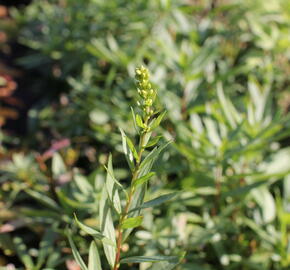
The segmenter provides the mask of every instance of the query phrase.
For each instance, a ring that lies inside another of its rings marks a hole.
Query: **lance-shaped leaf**
[[[137,217],[133,217],[125,219],[122,224],[121,227],[124,229],[134,228],[139,226],[141,225],[143,220],[143,216],[135,216]]]
[[[179,257],[175,256],[135,256],[131,257],[125,258],[121,260],[121,263],[138,263],[147,262],[151,262],[156,263],[154,262],[171,261],[178,261],[179,259]]]
[[[29,189],[25,190],[26,193],[37,200],[44,205],[59,212],[59,211],[61,212],[62,211],[60,207],[58,206],[56,202],[49,197],[42,193],[40,193],[31,189]]]
[[[185,255],[185,251],[182,255],[174,257],[172,257],[168,260],[154,263],[148,270],[171,270],[175,269],[176,266],[181,263],[181,262]]]
[[[159,142],[160,138],[162,138],[162,136],[157,136],[153,138],[152,137],[151,141],[150,141],[146,144],[145,148],[151,147],[155,145]]]
[[[132,172],[134,169],[134,157],[132,151],[131,152],[130,148],[127,143],[127,137],[124,131],[120,128],[120,130],[122,138],[123,151],[125,155],[127,162]]]
[[[108,194],[108,196],[113,205],[115,210],[120,214],[121,212],[121,204],[118,189],[114,175],[113,170],[112,161],[112,157],[110,153],[109,157],[107,171],[106,183],[106,187]]]
[[[154,175],[156,174],[153,172],[151,172],[137,179],[133,182],[133,187],[135,187],[144,183],[148,181],[149,181],[150,178]]]
[[[146,128],[146,126],[145,126],[141,117],[139,114],[136,114],[136,122],[138,126],[142,128]]]
[[[71,245],[73,255],[76,261],[81,268],[83,270],[88,270],[87,266],[86,265],[80,255],[71,237],[70,233],[67,233],[67,236],[69,241],[70,247]]]
[[[100,215],[101,233],[106,237],[109,239],[116,245],[115,231],[112,218],[110,205],[106,188],[104,187],[102,191],[99,211]],[[113,246],[103,242],[104,251],[109,264],[112,268],[114,265],[116,253],[116,249]]]
[[[137,160],[139,159],[138,154],[135,148],[133,143],[129,137],[127,135],[126,140],[128,145],[130,149],[133,154],[134,158]]]
[[[143,209],[148,208],[154,207],[174,198],[178,193],[176,192],[172,193],[170,193],[168,194],[162,195],[154,199],[148,201],[142,204],[142,205],[131,210],[130,209],[130,213],[136,211]]]
[[[84,224],[77,219],[76,215],[74,215],[75,219],[76,222],[80,229],[82,230],[88,234],[99,240],[100,240],[104,243],[110,245],[115,246],[115,243],[110,239],[106,237],[102,234],[96,230]]]
[[[133,119],[134,127],[136,131],[137,134],[139,134],[139,130],[137,124],[137,122],[134,110],[131,106],[131,111]]]
[[[165,147],[171,143],[171,141],[170,141],[168,142],[167,142],[163,144],[158,147],[156,147],[147,155],[143,161],[140,166],[140,170],[141,169],[147,164],[152,162],[152,166],[153,164],[157,158],[158,156]]]
[[[88,266],[88,270],[102,270],[101,265],[99,254],[97,247],[94,241],[92,241],[90,246],[89,253]]]
[[[164,112],[160,114],[157,118],[153,119],[151,123],[149,125],[151,131],[153,130],[159,126],[166,113],[166,111],[164,111]]]

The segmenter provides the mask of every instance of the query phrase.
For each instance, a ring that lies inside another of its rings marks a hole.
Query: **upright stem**
[[[122,224],[127,216],[133,197],[135,190],[135,188],[131,185],[127,202],[123,212],[120,217],[120,218],[117,230],[117,240],[116,255],[115,262],[113,270],[118,270],[120,265],[121,248],[122,244],[123,235]],[[136,163],[135,167],[132,173],[132,177],[131,184],[137,179],[141,162],[142,155],[144,151],[144,139],[147,133],[148,132],[143,132],[140,137],[138,159]],[[144,123],[146,127],[149,119],[146,117]]]

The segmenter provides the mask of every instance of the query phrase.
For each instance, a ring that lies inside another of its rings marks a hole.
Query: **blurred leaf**
[[[67,235],[69,241],[70,247],[71,245],[73,255],[75,259],[81,268],[83,270],[88,270],[88,269],[86,265],[82,259],[74,243],[70,234],[70,232],[68,232]]]
[[[101,265],[100,259],[97,247],[94,241],[92,241],[90,246],[89,253],[88,270],[102,270]]]

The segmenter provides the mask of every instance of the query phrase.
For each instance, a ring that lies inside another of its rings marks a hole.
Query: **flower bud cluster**
[[[146,117],[148,117],[148,118],[153,115],[154,111],[152,106],[156,96],[156,91],[153,89],[151,84],[149,80],[149,73],[148,69],[142,66],[135,69],[135,79],[137,80],[137,84],[138,92],[141,98],[141,100],[138,104],[142,109]]]

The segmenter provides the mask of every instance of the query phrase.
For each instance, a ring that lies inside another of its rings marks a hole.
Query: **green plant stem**
[[[139,148],[138,156],[138,160],[136,161],[136,165],[132,174],[131,187],[129,193],[128,199],[125,206],[124,211],[121,215],[118,226],[117,233],[117,240],[116,255],[115,262],[113,270],[115,270],[119,269],[120,263],[121,249],[123,237],[122,223],[123,223],[128,214],[129,209],[132,201],[135,190],[135,189],[132,185],[133,182],[137,179],[141,162],[142,155],[144,151],[144,139],[147,133],[148,132],[143,132],[140,137]],[[147,127],[148,119],[146,116],[144,123]]]

